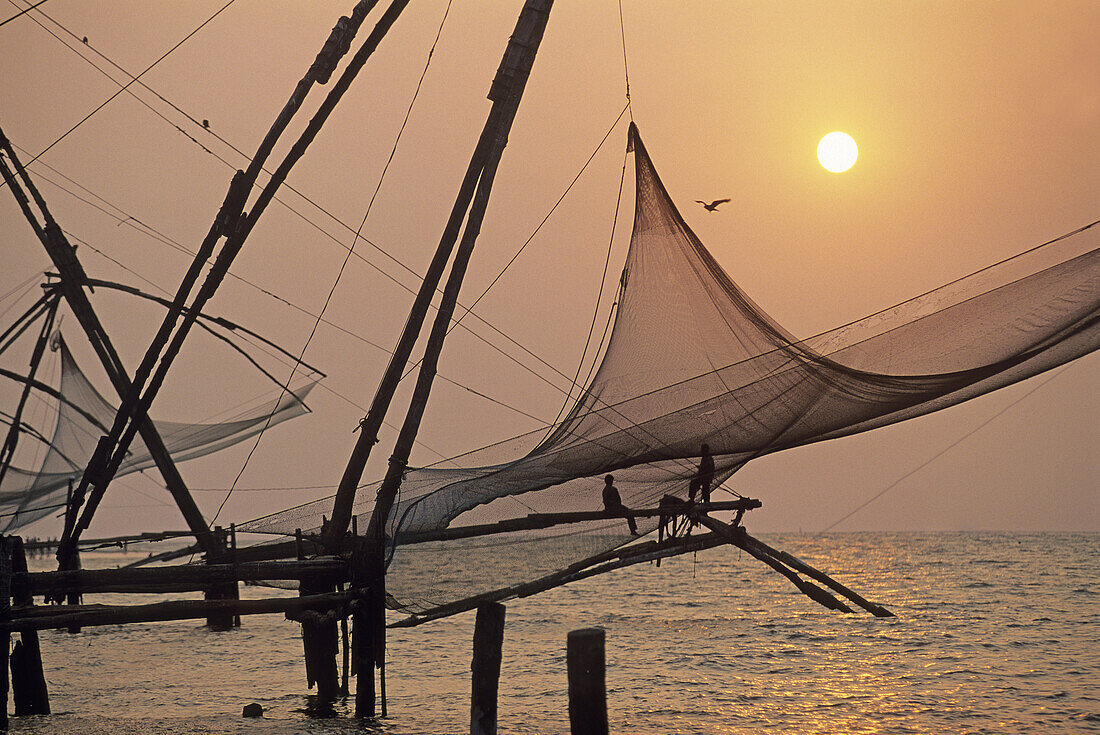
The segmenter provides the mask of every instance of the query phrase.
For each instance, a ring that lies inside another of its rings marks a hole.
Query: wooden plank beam
[[[343,560],[330,557],[298,561],[280,561],[246,562],[235,564],[191,565],[160,567],[59,571],[15,574],[13,578],[13,589],[22,594],[42,594],[59,590],[75,590],[81,593],[104,592],[135,592],[152,591],[153,587],[175,591],[203,590],[213,584],[252,580],[297,580],[331,576],[334,581],[345,581],[349,577],[348,564]]]
[[[255,614],[296,613],[308,610],[327,610],[339,608],[363,594],[359,589],[346,592],[300,597],[281,597],[256,600],[196,600],[174,601],[132,606],[102,605],[63,606],[50,608],[38,607],[30,608],[20,607],[9,610],[10,619],[0,622],[0,632],[6,634],[14,631],[51,629],[72,626],[95,626],[205,618],[213,614],[251,615]]]

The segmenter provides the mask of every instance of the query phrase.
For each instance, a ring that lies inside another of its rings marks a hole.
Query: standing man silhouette
[[[711,487],[715,473],[714,461],[710,454],[709,445],[705,443],[701,446],[701,458],[696,476],[689,484],[689,501],[694,501],[697,492],[700,493],[702,503],[710,503]]]

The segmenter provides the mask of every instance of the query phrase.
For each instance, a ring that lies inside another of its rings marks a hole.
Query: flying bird
[[[714,212],[720,204],[732,201],[730,198],[724,198],[715,200],[709,203],[707,203],[701,200],[694,200],[698,203],[702,204],[704,208],[709,212]]]

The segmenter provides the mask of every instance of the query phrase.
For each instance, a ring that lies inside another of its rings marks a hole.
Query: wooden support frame
[[[74,590],[84,593],[103,592],[130,592],[200,591],[210,586],[237,581],[262,580],[299,580],[323,576],[339,580],[349,579],[348,562],[334,557],[321,557],[302,561],[241,562],[230,564],[173,566],[145,568],[128,568],[22,573],[13,575],[13,589],[22,594],[35,595]]]
[[[55,607],[16,607],[9,610],[9,620],[0,623],[0,634],[6,635],[12,631],[39,630],[73,626],[95,626],[205,618],[212,614],[228,614],[245,615],[283,613],[289,616],[308,610],[341,610],[352,601],[361,598],[365,592],[354,589],[346,592],[298,597],[278,597],[253,600],[186,600],[127,606],[109,605],[90,605]]]

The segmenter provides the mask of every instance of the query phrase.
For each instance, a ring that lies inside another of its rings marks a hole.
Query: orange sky
[[[1093,221],[1100,210],[1100,49],[1094,41],[1100,10],[1096,2],[830,3],[622,0],[632,111],[658,169],[690,225],[738,283],[783,325],[802,337],[853,320]],[[748,525],[756,529],[821,529],[1005,409],[999,417],[844,524],[840,529],[1099,529],[1097,439],[1099,362],[1094,354],[1063,371],[907,424],[758,460],[730,483],[765,502]],[[145,225],[193,250],[209,226],[233,171],[247,160],[147,90],[130,87],[170,124],[124,92],[43,156],[32,169],[60,224],[86,243],[78,252],[92,275],[173,291],[190,259],[142,231]],[[534,230],[610,128],[626,101],[618,4],[610,0],[558,0],[499,174],[497,187],[462,298],[472,302]],[[134,73],[145,69],[226,2],[53,2],[40,8],[78,39],[34,11],[0,28],[0,126],[24,152],[39,153],[119,88],[76,52],[121,78],[95,51]],[[418,273],[430,257],[488,106],[485,95],[521,2],[466,0],[452,7],[406,131],[362,233]],[[250,155],[339,16],[354,3],[238,0],[142,78],[153,90]],[[564,373],[574,373],[592,314],[611,229],[626,134],[622,121],[575,188],[478,309],[478,314]],[[447,6],[443,1],[418,0],[406,11],[289,182],[353,230],[360,225]],[[332,285],[351,236],[343,226],[287,191],[286,202],[313,223],[278,205],[268,211],[232,270],[235,275],[209,307],[299,350],[313,320],[256,289],[260,287],[316,314]],[[440,372],[471,390],[438,382],[413,463],[428,463],[538,426],[534,420],[484,399],[478,392],[549,422],[564,396],[462,330],[454,332]],[[414,276],[369,244],[360,242],[328,310],[306,358],[330,374],[326,385],[362,407],[369,402],[386,357],[405,317]],[[330,393],[314,393],[313,414],[266,435],[240,482],[241,487],[335,485],[363,410]],[[196,336],[173,371],[153,416],[201,421],[266,389],[214,343]],[[94,533],[181,526],[154,482],[129,478],[108,499]],[[4,238],[1,295],[49,263],[7,191],[0,192]],[[129,366],[138,362],[161,314],[99,292],[94,300]],[[248,445],[183,466],[184,479],[198,488],[227,488],[242,465]],[[221,519],[238,521],[325,494],[321,489],[233,495]],[[825,173],[813,154],[820,136],[839,128],[860,143],[860,161],[846,174]],[[620,215],[607,281],[616,281],[626,246],[629,215]],[[482,325],[476,331],[544,376],[547,370]],[[710,215],[692,201],[727,196],[734,201]],[[202,490],[197,499],[209,515],[222,495]],[[77,348],[78,358],[97,379],[90,350]],[[396,432],[387,432],[376,458],[384,462]],[[74,319],[65,320],[70,343],[79,343]],[[68,49],[34,20],[77,48]]]

